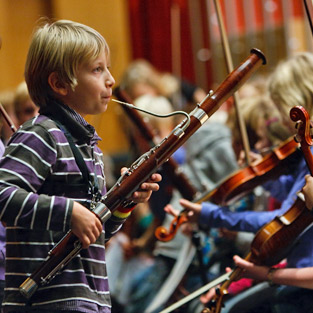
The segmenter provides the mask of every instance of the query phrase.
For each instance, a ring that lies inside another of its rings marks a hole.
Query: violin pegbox
[[[298,125],[298,133],[295,137],[295,140],[299,142],[300,143],[300,147],[302,151],[307,165],[310,171],[311,175],[313,175],[313,156],[311,151],[311,147],[313,143],[310,133],[311,124],[309,115],[307,111],[301,106],[294,106],[290,111],[290,118],[295,122],[301,121]]]
[[[312,122],[310,121],[310,117],[307,111],[301,106],[294,106],[290,111],[290,117],[292,121],[296,122],[296,125],[297,133],[295,136],[295,141],[302,144],[303,145],[308,146],[312,146],[313,142],[311,136],[310,131],[312,127]]]

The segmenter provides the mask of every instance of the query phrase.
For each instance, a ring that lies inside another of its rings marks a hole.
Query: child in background
[[[39,107],[35,105],[33,101],[31,100],[27,87],[26,82],[22,82],[16,88],[14,97],[13,102],[14,111],[17,119],[18,125],[16,126],[19,126],[36,115],[39,111]]]
[[[169,73],[159,71],[150,63],[144,59],[136,59],[128,66],[123,75],[121,80],[120,87],[125,90],[130,97],[134,100],[143,95],[149,94],[155,96],[164,96],[170,101],[175,111],[176,110],[183,110],[188,112],[192,110],[196,103],[200,103],[205,98],[206,94],[203,89],[177,77]]]
[[[13,123],[15,127],[17,124],[17,120],[15,115],[13,102],[15,93],[15,89],[7,89],[9,90],[4,90],[0,91],[0,102],[2,105],[4,109],[12,121],[12,123]],[[12,135],[12,129],[8,123],[7,123],[5,118],[0,113],[1,138],[2,141],[5,145],[9,139]]]
[[[46,22],[36,30],[32,37],[25,68],[25,78],[31,98],[40,109],[39,115],[23,124],[10,140],[0,165],[0,217],[7,227],[6,286],[2,312],[79,312],[92,313],[96,312],[107,313],[111,312],[111,304],[106,270],[105,253],[105,242],[118,231],[125,220],[130,214],[132,207],[121,207],[114,211],[111,218],[103,226],[97,216],[89,209],[95,196],[103,196],[106,191],[102,154],[96,143],[100,140],[92,126],[88,124],[84,118],[87,114],[98,114],[105,111],[112,94],[112,88],[115,82],[109,70],[110,63],[109,48],[104,38],[95,30],[85,25],[65,20],[60,20],[52,23]],[[23,298],[18,288],[27,277],[36,270],[47,256],[49,251],[64,235],[70,228],[84,246],[79,255],[73,258],[66,268],[45,286],[39,288],[30,299]],[[153,191],[158,189],[159,174],[153,174],[150,180],[143,183],[127,202],[131,200],[135,203],[146,202]]]

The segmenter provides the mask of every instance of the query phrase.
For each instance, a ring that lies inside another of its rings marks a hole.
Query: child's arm
[[[244,276],[247,277],[262,281],[270,280],[270,282],[275,284],[296,286],[302,288],[313,289],[313,267],[299,268],[278,268],[270,271],[270,268],[265,266],[258,266],[241,258],[238,256],[234,256],[234,260],[235,264],[244,270]]]
[[[12,137],[1,160],[0,171],[0,207],[1,221],[5,222],[8,226],[17,226],[37,230],[43,230],[66,231],[70,229],[70,223],[73,201],[63,196],[50,196],[38,193],[47,177],[52,173],[57,160],[57,146],[55,141],[51,134],[45,129],[39,125],[32,125],[31,128],[23,128],[16,132]]]
[[[102,231],[102,224],[97,216],[89,210],[80,204],[76,202],[74,202],[71,221],[71,225],[72,231],[80,240],[84,248],[86,248],[91,244],[95,242],[100,235]],[[133,195],[132,200],[137,203],[147,202],[149,199],[153,191],[157,191],[159,188],[157,182],[161,181],[161,174],[153,174],[150,180],[142,184],[140,190],[136,191]]]

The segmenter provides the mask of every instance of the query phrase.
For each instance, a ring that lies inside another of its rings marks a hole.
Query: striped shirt
[[[7,224],[6,239],[6,278],[5,295],[3,303],[5,313],[30,306],[34,308],[61,310],[72,310],[89,313],[93,312],[111,313],[111,306],[105,260],[105,243],[121,226],[124,221],[113,216],[105,223],[105,229],[95,243],[87,249],[83,249],[49,284],[38,288],[29,301],[21,295],[18,289],[21,283],[37,269],[47,256],[49,251],[64,235],[70,228],[73,200],[77,201],[88,207],[92,198],[87,188],[82,188],[82,175],[64,133],[50,117],[55,116],[69,131],[86,164],[92,181],[97,180],[102,194],[106,193],[102,153],[96,144],[99,139],[91,125],[83,123],[75,116],[56,103],[52,103],[47,111],[27,122],[13,135],[1,160],[0,167],[0,219]]]

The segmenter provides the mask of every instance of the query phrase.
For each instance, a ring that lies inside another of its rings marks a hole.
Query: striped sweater
[[[30,306],[43,309],[64,309],[85,312],[99,312],[106,313],[111,312],[111,306],[105,260],[105,243],[121,226],[124,220],[112,216],[105,224],[105,228],[98,240],[87,249],[83,249],[66,267],[63,271],[59,274],[47,285],[39,288],[30,300],[26,300],[20,293],[18,289],[20,285],[30,274],[36,270],[47,256],[49,251],[64,235],[70,228],[70,223],[73,204],[73,199],[89,207],[91,196],[88,192],[88,188],[81,188],[82,174],[75,160],[67,139],[64,134],[57,126],[54,121],[46,116],[56,116],[72,135],[75,144],[81,153],[93,180],[97,179],[102,194],[106,192],[103,168],[102,154],[96,144],[99,139],[91,125],[83,125],[74,118],[62,106],[52,103],[49,114],[42,114],[27,122],[13,135],[10,141],[0,164],[0,219],[7,224],[6,237],[7,241],[5,298],[3,302],[4,312],[9,312],[15,309]]]

